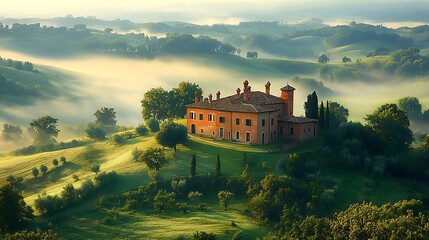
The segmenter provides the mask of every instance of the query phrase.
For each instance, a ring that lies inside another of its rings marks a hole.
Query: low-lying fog
[[[304,112],[302,107],[307,95],[313,91],[293,82],[292,77],[280,78],[275,73],[271,76],[260,77],[242,70],[235,71],[222,69],[221,66],[205,65],[198,61],[178,59],[162,60],[134,60],[111,57],[96,57],[90,56],[72,59],[48,59],[21,54],[13,52],[1,51],[0,57],[29,61],[38,64],[37,68],[44,72],[44,65],[54,67],[66,72],[73,77],[54,81],[65,81],[73,87],[67,92],[75,98],[66,96],[56,98],[52,100],[38,102],[30,106],[17,106],[9,107],[1,106],[0,115],[0,124],[4,122],[20,125],[27,128],[32,119],[48,114],[59,119],[59,124],[71,126],[82,125],[94,120],[93,113],[102,106],[112,107],[116,110],[119,125],[134,126],[142,122],[140,101],[144,93],[151,88],[160,86],[168,90],[176,86],[181,81],[188,81],[195,82],[203,88],[205,98],[209,93],[215,94],[219,89],[223,96],[234,94],[237,87],[242,88],[242,82],[247,78],[253,90],[264,91],[264,84],[269,80],[272,84],[272,94],[280,94],[279,89],[288,83],[296,88],[295,107],[295,115],[302,115]],[[336,96],[319,96],[319,100],[330,100],[339,102],[350,110],[350,119],[356,121],[362,121],[366,114],[371,112],[379,105],[390,102],[395,102],[399,99],[406,96],[414,96],[419,98],[425,109],[429,108],[429,84],[422,80],[406,81],[391,81],[386,80],[386,84],[371,84],[360,82],[342,84],[338,83],[327,82],[323,84],[336,92]],[[60,137],[62,139],[69,137],[64,130]]]

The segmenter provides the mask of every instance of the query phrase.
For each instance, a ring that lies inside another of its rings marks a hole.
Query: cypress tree
[[[326,129],[329,130],[330,128],[330,114],[329,107],[329,103],[330,102],[326,101]]]
[[[192,177],[196,175],[196,156],[194,153],[192,156],[190,171],[190,176],[192,176]]]
[[[313,91],[313,93],[311,95],[311,114],[310,118],[317,119],[318,119],[318,99],[317,95],[315,91]]]
[[[322,101],[320,106],[319,113],[319,126],[321,130],[325,128],[325,111],[323,101]]]
[[[221,175],[221,168],[220,157],[218,154],[217,157],[216,169],[215,172],[216,170],[216,175],[219,176]]]

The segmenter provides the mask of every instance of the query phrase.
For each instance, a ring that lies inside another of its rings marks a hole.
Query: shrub
[[[58,166],[59,163],[57,159],[53,159],[52,163],[53,163],[54,166]]]
[[[88,134],[86,135],[92,139],[105,139],[106,135],[106,133],[102,126],[98,124],[94,123],[90,123],[85,130],[85,132]]]
[[[194,233],[193,238],[191,239],[196,240],[216,240],[216,235],[212,233],[200,232],[196,231],[198,232]]]
[[[9,175],[6,179],[7,183],[8,181],[10,185],[16,187],[23,181],[23,177],[16,177],[12,175]]]
[[[183,213],[187,213],[189,210],[189,208],[187,204],[185,203],[179,203],[178,205],[178,209]]]
[[[42,172],[43,176],[48,170],[47,166],[46,166],[42,164],[40,167],[40,171]]]
[[[116,144],[120,144],[124,142],[125,142],[125,141],[124,137],[120,134],[114,134],[113,136],[113,140]]]
[[[99,164],[95,164],[97,165],[93,165],[91,168],[91,171],[97,174],[98,174],[98,173],[100,170],[100,165]]]
[[[135,147],[132,151],[132,157],[133,161],[137,161],[139,160],[139,156],[142,155],[143,151],[136,148]]]
[[[153,118],[149,119],[146,123],[147,127],[152,131],[150,132],[158,132],[160,129],[159,121]]]
[[[154,209],[160,212],[172,207],[174,202],[175,202],[175,198],[176,194],[172,192],[170,193],[169,193],[165,190],[159,190],[155,197],[154,198]]]
[[[61,163],[64,165],[66,162],[67,161],[65,157],[63,156],[61,156],[60,159]]]
[[[148,129],[145,125],[141,124],[139,124],[135,129],[136,133],[141,136],[143,136],[147,134],[149,130]]]
[[[35,167],[32,168],[32,173],[34,177],[37,177],[39,174],[39,170]]]

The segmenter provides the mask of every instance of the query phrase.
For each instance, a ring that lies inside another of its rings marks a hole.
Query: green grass
[[[151,209],[140,209],[136,211],[114,210],[93,210],[98,196],[93,197],[66,211],[48,218],[57,233],[66,239],[74,239],[78,238],[93,239],[107,238],[112,239],[173,239],[180,236],[189,237],[197,230],[215,233],[221,239],[229,239],[236,231],[241,230],[246,239],[253,239],[257,236],[265,235],[269,230],[248,217],[246,213],[246,199],[233,199],[231,210],[225,211],[218,206],[215,194],[203,196],[202,202],[208,203],[206,210],[201,211],[196,205],[190,204],[190,212],[183,214],[175,210],[160,214]],[[152,146],[158,146],[154,138],[154,133],[147,136],[131,139],[120,145],[114,144],[111,139],[88,143],[83,146],[58,151],[41,153],[28,156],[14,156],[6,155],[0,156],[0,183],[9,175],[22,176],[25,180],[22,187],[26,202],[32,206],[39,193],[58,194],[68,182],[78,188],[84,180],[96,176],[88,169],[92,164],[99,163],[102,171],[116,171],[118,175],[117,180],[107,188],[103,194],[115,195],[152,181],[144,164],[132,161],[131,153],[134,148],[145,149]],[[213,140],[204,138],[192,137],[185,146],[179,145],[176,154],[170,149],[165,149],[171,157],[169,165],[159,171],[164,179],[188,175],[192,153],[197,155],[197,174],[214,172],[217,153],[221,159],[222,173],[228,176],[239,176],[245,167],[241,157],[246,153],[250,175],[255,180],[262,179],[268,171],[281,173],[278,166],[285,160],[290,153],[303,153],[315,150],[322,145],[322,139],[315,139],[296,146],[289,144],[286,152],[274,152],[270,150],[281,148],[285,143],[279,143],[263,146],[257,146]],[[337,196],[338,204],[326,209],[325,215],[331,216],[332,212],[346,209],[350,204],[369,201],[379,204],[411,198],[424,190],[423,183],[401,180],[387,176],[377,181],[372,178],[370,174],[362,170],[344,169],[330,159],[317,158],[321,176],[330,176],[341,180],[340,189]],[[50,170],[47,175],[34,178],[31,173],[31,168],[46,164]],[[52,159],[66,156],[68,163],[53,168]],[[100,224],[107,217],[113,219],[109,225]],[[79,179],[76,183],[72,177],[74,173]],[[231,221],[236,222],[237,226],[231,226]]]

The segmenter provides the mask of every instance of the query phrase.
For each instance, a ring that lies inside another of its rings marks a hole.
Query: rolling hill
[[[201,200],[207,204],[205,210],[200,210],[196,204],[188,203],[190,212],[185,214],[172,211],[160,214],[151,208],[142,208],[138,210],[123,210],[112,208],[97,208],[104,196],[114,196],[146,185],[153,181],[145,165],[132,160],[132,152],[134,148],[143,149],[153,146],[158,146],[154,138],[154,133],[147,136],[139,137],[128,140],[122,144],[116,144],[110,139],[95,142],[84,139],[77,139],[84,144],[78,147],[26,156],[17,156],[6,154],[0,155],[0,182],[4,182],[7,176],[12,175],[25,178],[19,188],[23,191],[26,203],[33,205],[38,196],[59,194],[69,182],[77,188],[87,179],[92,179],[97,175],[89,169],[94,164],[100,164],[100,170],[108,172],[114,171],[118,174],[113,182],[99,193],[75,206],[53,215],[37,219],[38,224],[46,224],[53,227],[55,232],[66,239],[83,238],[100,238],[107,237],[111,239],[132,238],[167,239],[191,236],[196,230],[216,233],[220,239],[229,239],[236,231],[241,230],[246,240],[265,235],[271,228],[261,226],[247,215],[246,199],[242,197],[234,199],[229,211],[220,210],[215,193],[206,195]],[[168,182],[168,180],[188,175],[190,160],[193,153],[197,155],[197,174],[213,173],[217,154],[221,155],[222,171],[226,176],[239,176],[243,170],[242,154],[246,153],[250,166],[250,174],[253,179],[262,179],[267,172],[282,174],[279,166],[290,153],[302,153],[316,151],[322,144],[320,140],[311,141],[286,151],[274,152],[270,150],[282,147],[282,143],[263,146],[253,146],[192,137],[186,146],[179,146],[177,154],[168,149],[170,164],[161,170],[158,175]],[[350,203],[369,201],[379,204],[411,198],[425,189],[422,183],[386,177],[373,184],[373,179],[361,170],[351,170],[346,172],[340,167],[333,166],[327,159],[321,158],[318,163],[321,169],[319,174],[340,179],[339,203],[324,213],[328,215],[333,212],[347,208]],[[45,163],[49,170],[44,176],[32,177],[31,169]],[[52,159],[58,159],[62,156],[66,157],[67,163],[57,166],[52,165]]]

